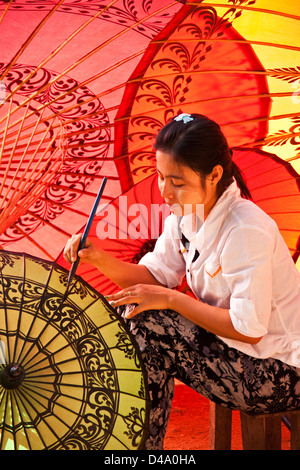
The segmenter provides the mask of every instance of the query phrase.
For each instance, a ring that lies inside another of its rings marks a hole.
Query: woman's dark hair
[[[154,144],[154,148],[163,152],[171,154],[177,163],[185,165],[194,170],[202,178],[210,174],[216,165],[221,165],[223,169],[223,175],[217,187],[219,197],[232,182],[234,177],[241,191],[241,195],[247,199],[252,199],[250,192],[247,187],[242,174],[238,167],[232,159],[232,150],[229,149],[227,141],[218,124],[205,116],[198,114],[191,114],[185,119],[173,119],[159,131]]]

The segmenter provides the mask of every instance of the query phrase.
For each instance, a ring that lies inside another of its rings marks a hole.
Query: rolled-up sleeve
[[[263,336],[268,332],[268,328],[272,307],[272,255],[274,248],[274,243],[271,234],[255,227],[249,226],[232,230],[225,244],[221,259],[222,269],[222,274],[228,285],[231,293],[229,313],[234,327],[238,332],[250,337],[258,337]]]
[[[175,215],[171,215],[165,219],[164,231],[157,241],[154,250],[148,253],[140,260],[139,264],[146,266],[153,276],[162,284],[170,288],[178,286],[181,282],[185,273],[186,267],[184,259],[180,252],[180,240],[178,228],[178,219]]]

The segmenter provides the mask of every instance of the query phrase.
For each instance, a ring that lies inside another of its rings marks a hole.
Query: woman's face
[[[186,215],[192,213],[202,214],[202,217],[206,218],[217,199],[216,186],[217,180],[214,184],[213,172],[205,178],[205,186],[203,188],[200,176],[196,172],[186,165],[177,164],[174,160],[171,154],[162,152],[158,150],[156,153],[156,165],[158,177],[159,190],[166,203],[170,206],[172,211],[177,215]]]

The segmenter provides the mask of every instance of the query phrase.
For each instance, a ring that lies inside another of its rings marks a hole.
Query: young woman
[[[160,191],[167,204],[171,206],[173,213],[166,219],[164,231],[157,241],[154,251],[144,256],[138,265],[124,263],[87,241],[86,248],[78,252],[82,262],[91,263],[118,285],[122,290],[108,298],[125,318],[137,340],[147,369],[151,402],[150,421],[150,434],[146,444],[146,449],[162,449],[174,390],[174,378],[177,378],[211,400],[227,407],[252,413],[266,413],[283,411],[300,407],[300,276],[274,221],[254,204],[240,172],[231,159],[232,153],[218,125],[204,116],[196,114],[180,114],[160,130],[155,142],[157,171]],[[65,247],[65,259],[71,262],[76,258],[80,235],[72,237]],[[196,298],[184,294],[172,288],[180,284],[184,274]]]

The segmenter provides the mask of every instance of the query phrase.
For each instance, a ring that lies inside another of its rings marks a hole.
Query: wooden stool
[[[300,450],[300,410],[288,412],[253,416],[240,411],[242,440],[243,446],[243,450],[281,450],[281,422],[283,417],[287,421],[291,434],[290,450]],[[210,450],[231,450],[231,437],[232,411],[214,403],[210,402]]]

